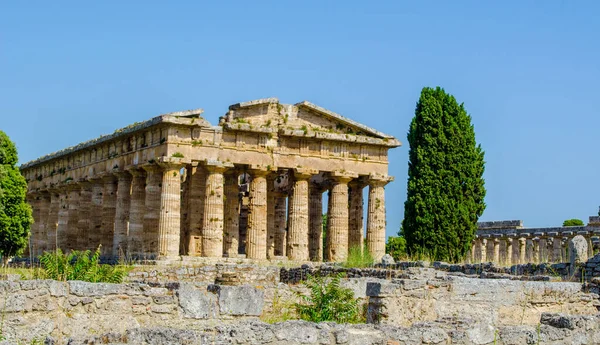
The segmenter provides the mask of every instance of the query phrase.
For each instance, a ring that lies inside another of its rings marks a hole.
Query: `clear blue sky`
[[[406,133],[422,86],[441,86],[461,101],[472,116],[478,140],[486,152],[487,208],[481,220],[523,219],[526,226],[554,226],[569,218],[584,218],[596,214],[600,203],[600,19],[600,2],[592,1],[386,1],[289,1],[227,2],[203,5],[196,1],[158,2],[145,1],[61,2],[2,2],[0,6],[0,127],[18,144],[21,163],[165,112],[201,107],[214,125],[230,103],[275,96],[285,103],[308,100],[406,141]],[[401,222],[406,191],[408,146],[390,151],[390,172],[397,180],[387,187],[388,235],[395,234]]]

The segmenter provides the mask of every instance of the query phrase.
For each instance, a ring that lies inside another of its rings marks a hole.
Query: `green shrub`
[[[114,266],[105,264],[100,264],[100,246],[93,255],[90,250],[82,251],[73,251],[69,254],[65,254],[59,249],[54,252],[45,252],[39,259],[43,269],[47,278],[61,281],[76,280],[91,282],[121,283],[129,268],[122,265],[118,265]]]
[[[177,158],[184,158],[184,155],[180,152],[176,152],[172,154],[172,157]]]
[[[385,251],[389,254],[396,260],[398,260],[406,257],[406,241],[404,237],[400,235],[396,237],[392,236],[389,237],[386,243],[386,247]]]
[[[301,303],[296,303],[295,308],[298,315],[301,319],[312,322],[316,322],[333,321],[339,323],[355,323],[364,322],[364,317],[360,311],[358,299],[354,297],[352,289],[342,288],[340,282],[343,275],[339,274],[329,279],[319,276],[310,276],[304,281],[304,285],[309,289],[309,295],[300,295]]]
[[[366,246],[361,250],[361,246],[354,246],[349,249],[347,261],[343,264],[345,267],[352,268],[352,267],[356,268],[369,267],[373,265],[374,261]]]
[[[563,225],[564,227],[569,226],[584,226],[584,222],[582,220],[578,219],[568,219],[563,222]]]

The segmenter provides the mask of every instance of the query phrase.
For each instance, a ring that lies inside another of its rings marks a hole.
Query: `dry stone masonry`
[[[75,250],[93,249],[101,244],[104,256],[115,257],[125,254],[133,258],[175,260],[182,256],[217,257],[247,257],[253,259],[271,259],[279,255],[300,261],[345,260],[351,247],[360,246],[365,235],[369,251],[377,260],[384,255],[385,213],[384,186],[393,179],[388,174],[388,150],[401,145],[397,139],[305,101],[294,105],[280,104],[275,97],[232,105],[215,127],[203,119],[201,109],[166,114],[118,130],[111,134],[71,147],[24,164],[21,169],[28,182],[28,198],[33,207],[35,222],[32,228],[29,250],[33,256],[52,249]],[[327,246],[323,249],[321,216],[322,194],[327,190],[330,196]],[[365,228],[362,217],[362,190],[368,188],[368,215]]]

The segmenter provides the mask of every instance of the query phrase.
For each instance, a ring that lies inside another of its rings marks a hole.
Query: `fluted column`
[[[246,250],[247,258],[254,259],[265,259],[267,256],[266,244],[267,238],[267,181],[266,176],[269,171],[260,169],[251,169],[250,172],[252,179],[250,183],[248,212]]]
[[[76,249],[81,250],[85,250],[89,248],[88,238],[90,230],[90,225],[92,193],[92,185],[87,181],[82,180],[77,183],[79,188],[79,206],[78,213]]]
[[[205,189],[204,212],[202,231],[202,256],[209,257],[223,257],[223,241],[224,219],[224,178],[223,174],[227,168],[222,165],[206,165],[207,175]]]
[[[78,246],[78,235],[79,231],[78,227],[79,217],[80,195],[80,186],[72,182],[67,186],[67,232],[66,236],[67,238],[65,246],[63,250],[74,250],[81,249]]]
[[[90,208],[90,230],[87,234],[87,244],[86,248],[95,251],[102,242],[102,218],[103,213],[102,208],[103,192],[104,188],[101,178],[95,178],[91,180],[92,184],[92,194]]]
[[[319,172],[314,170],[295,168],[293,175],[293,185],[289,199],[288,218],[287,256],[290,260],[299,261],[307,261],[309,258],[308,243],[309,219],[309,181],[310,177]]]
[[[487,261],[487,240],[486,238],[482,238],[480,241],[481,246],[480,247],[480,251],[481,255],[480,255],[482,263]]]
[[[361,181],[354,179],[349,184],[350,201],[349,212],[349,218],[348,225],[349,229],[348,240],[348,249],[355,248],[362,251],[364,246],[363,205],[363,191],[365,184]]]
[[[58,223],[56,234],[56,242],[57,248],[59,248],[64,252],[69,251],[68,244],[68,236],[67,238],[68,230],[68,192],[64,186],[58,190],[59,198]]]
[[[476,261],[476,251],[478,240],[476,239],[474,239],[472,243],[471,248],[469,252],[470,263],[475,263]]]
[[[562,262],[569,262],[569,258],[568,245],[570,239],[570,235],[566,235],[562,237],[561,244],[561,254]]]
[[[49,189],[50,197],[50,202],[48,215],[47,220],[45,227],[47,233],[47,237],[46,250],[51,251],[55,251],[58,247],[57,230],[58,232],[58,217],[60,209],[60,197],[59,190],[55,189]]]
[[[116,173],[118,179],[117,188],[115,223],[114,233],[112,249],[112,256],[118,256],[125,255],[128,251],[128,242],[129,224],[131,197],[132,175],[125,171]]]
[[[141,257],[144,252],[144,226],[145,202],[146,194],[145,190],[146,182],[146,175],[145,171],[134,167],[127,169],[132,176],[131,189],[131,196],[129,214],[129,228],[127,249],[129,254],[134,257]]]
[[[287,208],[286,201],[287,197],[283,194],[276,196],[275,203],[275,224],[276,228],[275,239],[275,256],[286,256],[286,244],[287,232],[286,228],[287,222]]]
[[[493,255],[492,262],[496,264],[499,264],[500,262],[500,241],[498,238],[494,238],[493,241]]]
[[[367,248],[372,256],[377,262],[385,253],[386,210],[384,186],[393,179],[390,177],[379,179],[369,179],[369,190],[367,224]]]
[[[547,237],[544,242],[545,246],[545,256],[546,262],[550,263],[553,262],[553,246],[554,238],[552,237]]]
[[[532,262],[537,263],[541,262],[540,261],[540,238],[536,237],[537,238],[532,239],[532,258]]]
[[[510,266],[512,265],[513,257],[513,238],[507,238],[506,241],[506,253],[505,264],[506,266]]]
[[[188,255],[193,256],[198,256],[202,255],[202,230],[204,219],[204,209],[207,173],[205,167],[195,162],[193,162],[188,169],[189,188],[188,197],[188,222],[189,237],[187,241],[188,243]]]
[[[179,256],[180,233],[181,219],[180,215],[181,201],[181,177],[180,170],[184,165],[177,162],[164,161],[159,163],[162,169],[160,200],[160,209],[158,223],[158,252],[159,258],[174,258]]]
[[[553,254],[552,256],[553,262],[563,262],[562,253],[562,240],[557,233],[553,239]]]
[[[519,264],[523,264],[526,263],[526,238],[520,238],[518,239],[519,243]]]
[[[339,174],[332,174],[333,185],[331,189],[328,208],[327,227],[327,257],[328,261],[337,262],[342,262],[346,260],[348,256],[348,217],[349,200],[348,193],[348,183],[352,180],[353,176],[347,176]]]
[[[312,182],[309,186],[309,241],[308,245],[309,253],[309,260],[319,262],[323,260],[323,233],[322,198],[323,188],[318,184]]]
[[[117,194],[117,182],[116,177],[109,173],[104,174],[102,177],[103,186],[102,199],[102,216],[101,235],[100,242],[102,246],[102,254],[112,254],[113,241],[115,230],[116,204]]]
[[[266,248],[266,255],[268,259],[272,259],[275,255],[275,240],[276,232],[275,215],[276,199],[278,194],[275,188],[275,181],[279,175],[276,171],[267,175],[267,225]]]
[[[239,173],[236,169],[231,169],[224,174],[225,181],[224,192],[225,197],[224,214],[224,254],[228,257],[236,257],[239,252],[239,218],[240,214],[239,185]]]
[[[159,220],[161,212],[161,204],[162,178],[163,173],[161,168],[157,165],[150,164],[142,166],[146,172],[145,195],[145,199],[144,203],[145,207],[145,212],[143,220],[143,229],[144,233],[143,240],[143,244],[144,256],[149,259],[156,258],[159,252],[158,242],[159,234]]]
[[[48,222],[49,212],[51,204],[51,198],[50,193],[46,191],[41,191],[39,198],[39,211],[40,215],[39,224],[39,232],[38,253],[35,255],[39,255],[46,251],[50,249],[48,241]]]

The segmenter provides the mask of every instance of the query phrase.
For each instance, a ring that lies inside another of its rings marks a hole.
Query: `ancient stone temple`
[[[267,259],[283,256],[299,261],[344,261],[350,248],[366,246],[375,258],[381,258],[385,249],[386,210],[384,186],[393,179],[388,174],[388,150],[401,145],[397,139],[305,101],[294,105],[280,104],[275,97],[232,105],[216,127],[202,118],[200,109],[166,114],[117,130],[112,134],[71,147],[24,164],[21,168],[29,187],[28,198],[35,211],[29,250],[33,256],[57,248],[68,250],[96,249],[101,244],[104,255],[167,259],[182,256],[227,257],[245,256],[252,259]],[[328,193],[326,241],[323,241],[322,221],[323,193]],[[363,200],[364,188],[369,198]],[[363,216],[366,205],[366,226]]]

